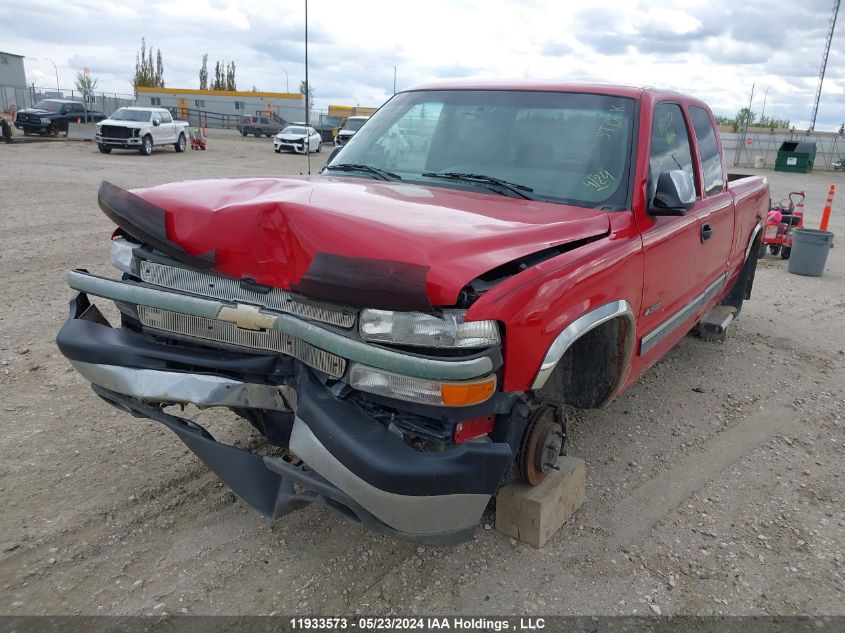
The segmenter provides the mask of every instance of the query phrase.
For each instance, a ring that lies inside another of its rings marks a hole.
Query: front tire
[[[98,149],[101,153],[106,154],[110,154],[112,150],[112,148],[106,145],[102,144],[98,144]]]
[[[322,149],[322,142],[320,142],[317,147],[316,152],[316,153],[320,153]]]
[[[186,139],[184,134],[180,134],[178,140],[174,146],[177,153],[185,152],[186,147]]]
[[[140,150],[141,155],[146,156],[151,156],[153,149],[153,141],[150,135],[144,136]]]

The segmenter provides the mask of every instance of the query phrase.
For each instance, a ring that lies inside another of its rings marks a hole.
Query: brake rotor
[[[517,466],[520,477],[531,485],[538,485],[555,466],[558,457],[562,452],[565,440],[564,430],[553,407],[543,405],[534,412],[526,427],[517,458]]]

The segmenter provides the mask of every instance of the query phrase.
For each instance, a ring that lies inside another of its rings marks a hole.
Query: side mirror
[[[695,205],[695,188],[693,180],[685,170],[672,170],[664,172],[659,175],[655,194],[648,211],[651,216],[676,216],[683,215]]]
[[[158,126],[161,124],[161,120],[157,118],[154,118],[152,121],[153,126]]]

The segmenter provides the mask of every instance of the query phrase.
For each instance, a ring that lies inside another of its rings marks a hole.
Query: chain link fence
[[[833,162],[845,157],[845,136],[834,133],[826,133],[818,132],[757,130],[752,128],[745,132],[720,132],[726,166],[752,167],[757,166],[762,158],[763,167],[773,168],[779,149],[784,142],[816,142],[816,155],[813,169],[832,169]]]
[[[35,86],[27,87],[19,87],[0,85],[0,110],[10,113],[25,108],[31,107],[38,101],[44,99],[67,99],[81,102],[85,99],[83,93],[76,89],[53,89]],[[95,103],[89,107],[93,110],[104,112],[108,115],[121,107],[136,105],[136,98],[130,94],[99,92],[94,91]]]

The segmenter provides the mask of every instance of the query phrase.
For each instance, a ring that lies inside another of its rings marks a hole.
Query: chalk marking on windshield
[[[598,192],[608,189],[615,180],[614,176],[609,171],[605,169],[601,171],[587,176],[585,180],[581,183],[586,187],[595,189]]]

